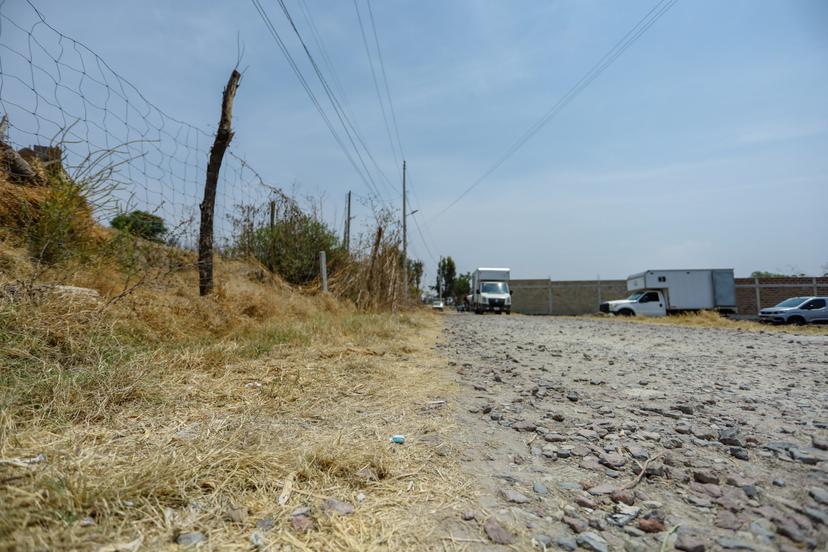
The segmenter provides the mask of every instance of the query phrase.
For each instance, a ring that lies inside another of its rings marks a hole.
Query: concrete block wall
[[[597,313],[599,302],[627,297],[626,280],[612,280],[554,281],[546,279],[534,279],[532,280],[513,280],[509,283],[513,291],[512,302],[512,310],[519,313],[541,315],[576,315]],[[775,305],[788,297],[818,295],[828,296],[828,277],[788,277],[784,278],[736,278],[736,296],[738,313],[742,315],[757,315],[759,309]]]
[[[628,295],[625,280],[555,281],[544,279],[540,280],[512,280],[509,285],[513,291],[512,302],[512,310],[523,314],[570,315],[588,314],[598,312],[598,305],[603,301],[623,298]]]

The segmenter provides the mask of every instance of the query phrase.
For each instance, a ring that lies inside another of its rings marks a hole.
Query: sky
[[[514,278],[590,279],[621,278],[646,269],[732,267],[740,277],[756,270],[818,274],[828,272],[828,29],[828,4],[822,0],[681,0],[512,156],[448,211],[444,209],[474,183],[655,5],[656,0],[500,0],[372,0],[372,8],[408,173],[409,201],[418,212],[410,218],[410,256],[424,260],[431,279],[439,256],[452,256],[462,273],[480,266],[510,266]],[[235,101],[233,146],[269,182],[322,198],[323,217],[341,229],[346,192],[354,191],[355,234],[369,226],[371,213],[358,199],[372,194],[328,131],[251,2],[190,0],[138,2],[31,0],[54,27],[88,45],[169,114],[207,129],[215,128],[222,89],[243,45],[243,78]],[[285,1],[328,81],[356,123],[375,160],[392,184],[378,184],[382,197],[400,209],[400,170],[385,126],[353,2],[345,0],[304,0],[331,64],[318,49],[300,0]],[[276,0],[261,2],[316,94],[325,97]],[[30,10],[22,0],[5,0],[0,9],[11,18]],[[357,0],[372,47],[366,0]]]

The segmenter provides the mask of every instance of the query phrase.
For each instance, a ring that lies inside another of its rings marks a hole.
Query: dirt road
[[[461,516],[445,523],[445,532],[459,546],[477,550],[536,547],[553,549],[620,550],[705,550],[826,550],[828,529],[828,337],[637,324],[621,321],[454,314],[446,316],[444,350],[462,388],[457,442],[464,468],[477,484],[481,498]]]

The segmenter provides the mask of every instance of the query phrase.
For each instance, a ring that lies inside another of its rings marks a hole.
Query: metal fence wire
[[[0,117],[4,117],[3,140],[15,149],[28,148],[42,151],[44,146],[59,146],[64,168],[69,174],[90,172],[106,165],[112,169],[106,194],[92,202],[95,219],[106,225],[116,213],[140,210],[162,217],[169,229],[176,229],[179,245],[193,248],[198,235],[198,206],[202,198],[209,151],[213,141],[215,122],[204,122],[203,128],[171,116],[151,101],[134,85],[82,42],[64,34],[49,23],[32,3],[16,2],[13,16],[0,4]],[[215,213],[216,245],[227,247],[231,243],[244,207],[266,205],[271,199],[284,197],[278,189],[268,186],[241,156],[229,150],[221,169]]]

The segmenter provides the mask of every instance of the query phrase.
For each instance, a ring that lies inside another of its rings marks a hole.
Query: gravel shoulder
[[[458,314],[445,316],[444,340],[439,345],[460,385],[456,444],[464,471],[475,483],[478,498],[465,513],[443,522],[443,531],[457,547],[478,550],[520,549],[651,550],[774,550],[825,550],[828,534],[828,336],[782,334],[627,323],[623,321]]]

